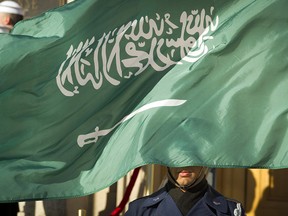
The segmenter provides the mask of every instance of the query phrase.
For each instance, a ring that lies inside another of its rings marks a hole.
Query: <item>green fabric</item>
[[[133,168],[152,163],[170,166],[202,165],[212,167],[235,167],[288,168],[288,102],[287,98],[288,90],[288,46],[286,42],[288,35],[288,1],[280,0],[177,0],[80,0],[48,12],[38,17],[18,23],[11,34],[0,34],[0,174],[0,201],[77,197],[93,193],[111,185]]]

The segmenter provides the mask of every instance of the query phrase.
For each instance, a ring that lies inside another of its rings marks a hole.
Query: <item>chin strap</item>
[[[186,191],[196,185],[206,176],[206,172],[208,171],[208,168],[204,167],[201,167],[201,169],[199,173],[190,184],[182,186],[181,186],[173,176],[170,171],[169,167],[167,167],[168,171],[168,176],[171,181],[172,179],[172,183],[176,184],[174,185],[176,186],[182,190]]]

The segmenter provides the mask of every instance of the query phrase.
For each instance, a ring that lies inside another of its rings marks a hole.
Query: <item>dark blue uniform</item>
[[[134,201],[129,204],[129,209],[124,216],[183,216],[176,204],[168,193],[164,187],[160,190],[149,196],[138,199]],[[226,198],[209,186],[205,194],[190,210],[186,216],[225,216],[229,215],[234,216],[245,216],[244,210],[239,202],[231,200]]]

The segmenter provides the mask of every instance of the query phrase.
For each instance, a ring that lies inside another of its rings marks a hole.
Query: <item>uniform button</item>
[[[155,198],[154,197],[153,201],[158,201],[159,199],[159,197]]]

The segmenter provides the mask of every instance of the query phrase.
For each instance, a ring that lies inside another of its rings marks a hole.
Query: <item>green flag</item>
[[[0,34],[0,128],[0,200],[5,202],[19,200],[74,197],[90,194],[109,186],[135,167],[153,163],[172,166],[200,165],[214,167],[288,168],[288,100],[288,62],[286,41],[288,37],[288,2],[281,0],[223,0],[219,1],[201,0],[140,0],[79,0],[36,17],[19,23],[11,34]]]

